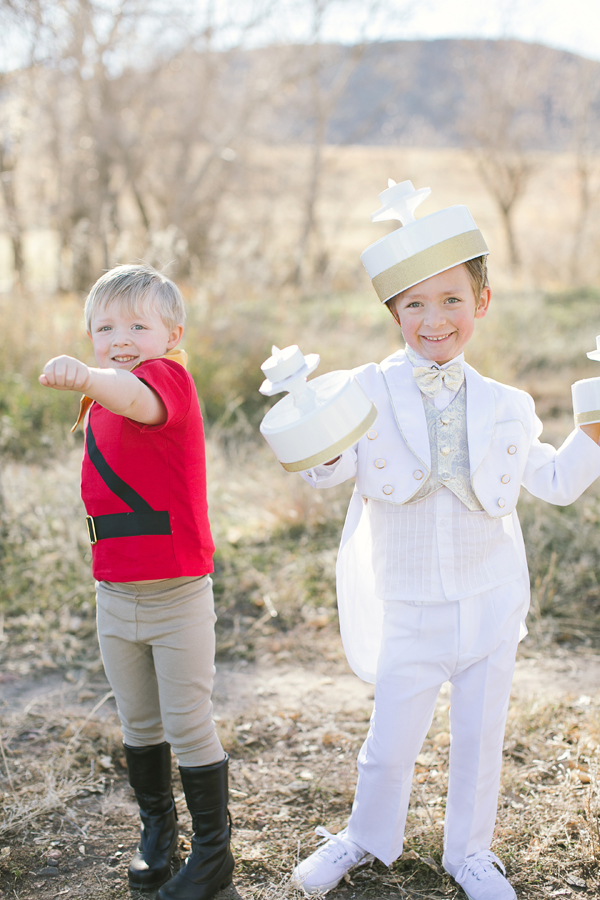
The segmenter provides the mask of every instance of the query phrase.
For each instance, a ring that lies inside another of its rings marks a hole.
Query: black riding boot
[[[141,824],[139,845],[128,869],[128,879],[131,887],[140,890],[154,890],[168,880],[171,874],[171,860],[178,839],[177,815],[171,788],[171,747],[166,741],[158,745],[136,748],[124,745],[129,776],[129,782],[135,793],[140,809]]]
[[[193,833],[191,852],[181,870],[157,893],[157,900],[209,900],[221,889],[230,883],[235,863],[230,848],[230,834],[227,805],[228,801],[228,755],[223,761],[209,766],[187,768],[179,767],[188,809],[192,817]]]

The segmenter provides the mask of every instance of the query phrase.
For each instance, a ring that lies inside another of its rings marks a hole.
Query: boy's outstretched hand
[[[167,421],[167,410],[162,400],[155,390],[147,385],[128,370],[92,368],[71,356],[63,355],[52,359],[45,365],[43,374],[39,376],[39,384],[59,390],[82,392],[108,410],[141,423],[151,425],[159,425]]]
[[[60,390],[80,391],[85,393],[91,382],[91,375],[90,368],[82,362],[65,354],[50,360],[45,366],[42,374],[38,379],[40,384]]]

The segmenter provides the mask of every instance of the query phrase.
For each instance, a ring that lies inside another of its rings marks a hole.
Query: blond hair
[[[463,263],[467,271],[473,290],[475,296],[476,304],[478,304],[481,298],[483,292],[489,285],[487,266],[487,256],[480,256]]]
[[[175,283],[149,265],[143,264],[118,265],[100,277],[89,292],[85,302],[84,312],[87,331],[91,331],[92,320],[99,309],[118,302],[128,313],[134,315],[143,308],[148,306],[159,314],[166,327],[170,330],[185,322],[185,308],[182,295]]]
[[[461,264],[465,266],[475,297],[476,307],[479,303],[483,292],[489,285],[487,266],[487,256],[483,255],[466,261]],[[396,321],[400,324],[394,302],[400,294],[396,294],[384,303]]]

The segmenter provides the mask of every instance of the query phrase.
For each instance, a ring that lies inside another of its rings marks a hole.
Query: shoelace
[[[503,875],[505,875],[506,871],[505,867],[498,857],[492,852],[488,850],[479,853],[473,857],[468,858],[453,878],[460,884],[464,881],[470,872],[477,880],[481,880],[488,875],[494,864],[498,865]]]
[[[315,828],[315,833],[322,838],[320,852],[329,855],[332,850],[337,850],[342,849],[334,845],[345,845],[344,850],[356,863],[365,853],[360,848],[346,837],[331,833],[323,826],[320,825]],[[327,847],[327,842],[333,842],[333,846]],[[352,852],[354,847],[356,847],[356,851]]]

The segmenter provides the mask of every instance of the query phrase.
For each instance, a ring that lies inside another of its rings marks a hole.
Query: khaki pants
[[[172,746],[180,765],[189,767],[209,765],[223,760],[224,754],[213,723],[211,696],[214,674],[215,635],[214,631],[215,617],[211,578],[207,577],[183,577],[148,584],[97,582],[97,617],[99,641],[106,674],[115,696],[126,745],[134,747],[151,746],[167,740]]]

